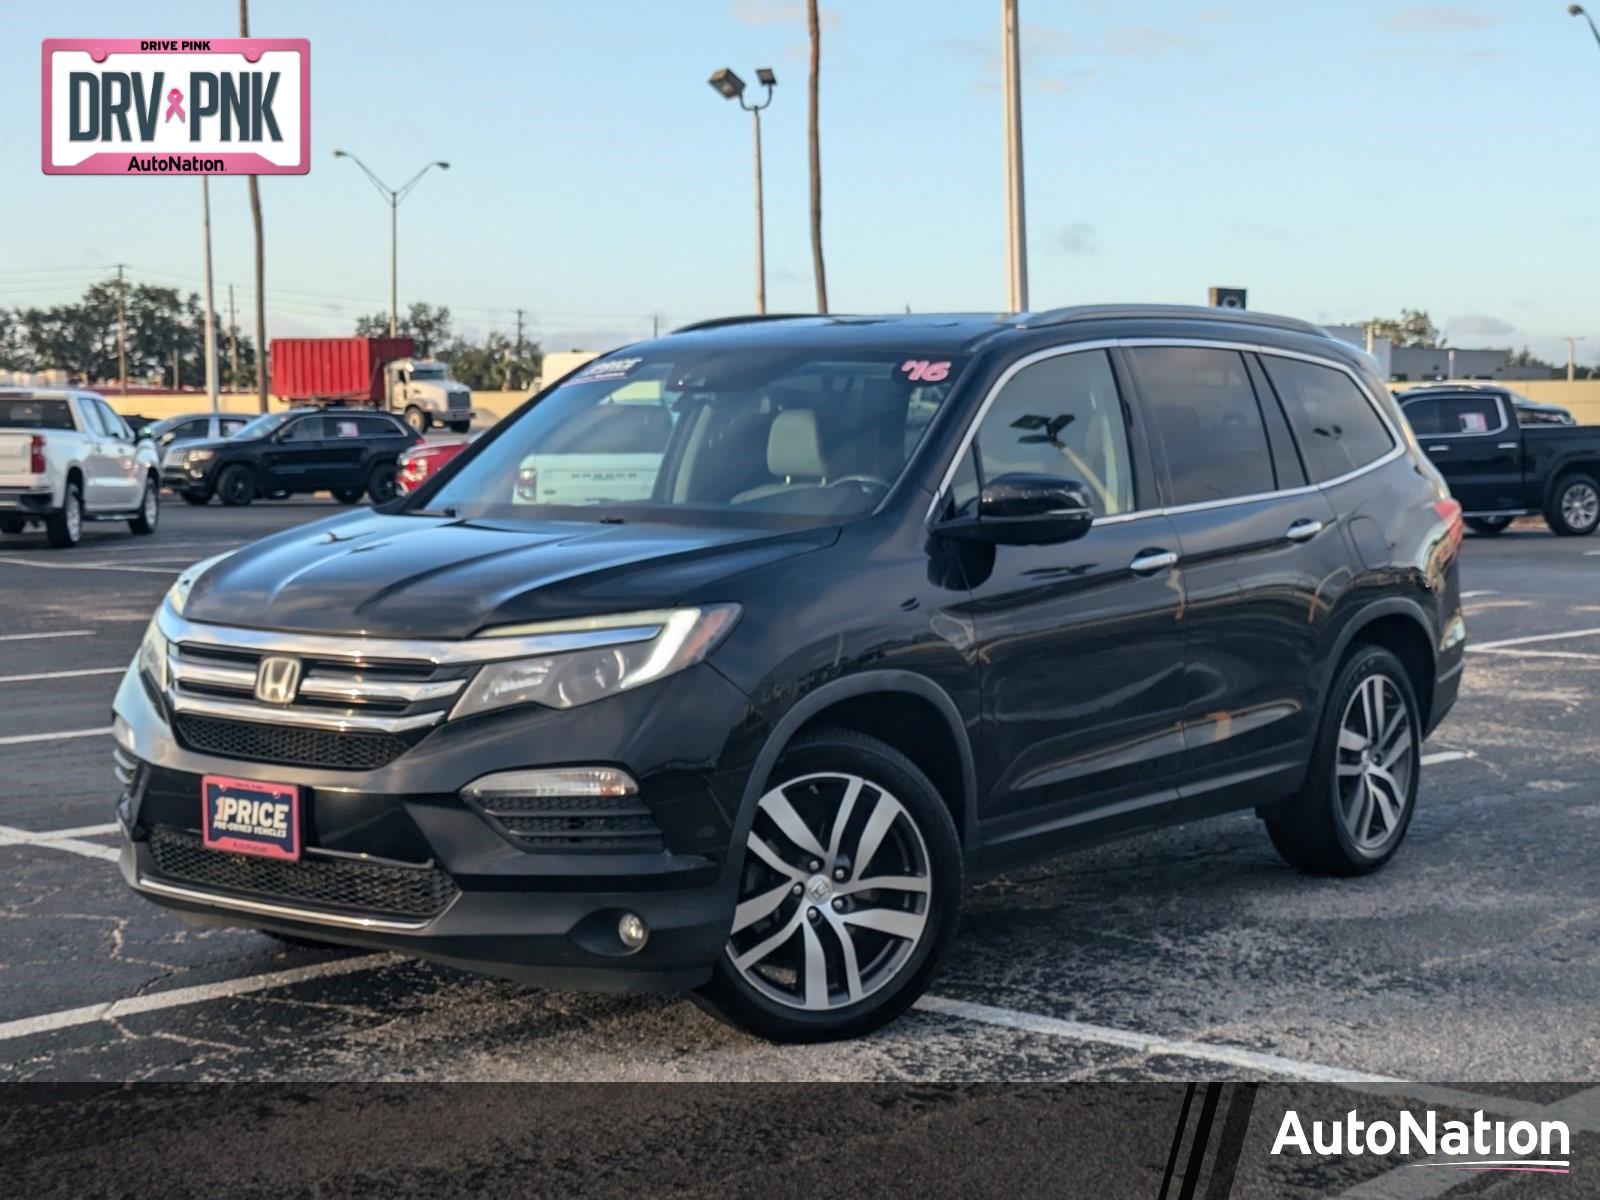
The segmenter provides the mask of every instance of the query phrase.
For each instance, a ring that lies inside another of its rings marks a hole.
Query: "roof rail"
[[[686,325],[673,330],[673,334],[711,329],[740,324],[779,321],[814,317],[824,314],[806,313],[776,313],[774,314],[751,314],[721,317],[708,319]]]
[[[1456,381],[1435,381],[1421,382],[1414,386],[1406,388],[1406,392],[1433,390],[1450,391],[1490,390],[1499,391],[1512,391],[1509,387],[1497,381]]]
[[[1138,304],[1104,304],[1063,307],[1045,311],[1019,314],[1015,324],[1021,328],[1038,328],[1078,322],[1116,318],[1176,318],[1180,319],[1221,320],[1237,324],[1263,326],[1316,335],[1322,337],[1332,337],[1322,327],[1300,319],[1252,311],[1205,306]]]

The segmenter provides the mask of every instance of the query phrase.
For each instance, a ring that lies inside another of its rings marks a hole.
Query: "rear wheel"
[[[1573,472],[1558,478],[1544,513],[1547,523],[1553,532],[1561,536],[1585,536],[1594,532],[1600,524],[1600,483],[1592,476],[1579,472]]]
[[[21,517],[10,515],[0,516],[0,534],[18,534],[22,532],[24,527],[24,522]]]
[[[1509,516],[1498,516],[1494,517],[1473,517],[1465,518],[1465,525],[1479,535],[1488,536],[1496,535],[1507,529],[1512,522],[1513,518]]]
[[[778,760],[747,839],[737,904],[728,941],[710,982],[696,993],[697,1002],[728,1021],[774,1041],[809,1042],[859,1036],[888,1023],[911,1005],[928,986],[954,934],[961,900],[962,866],[958,839],[949,811],[928,778],[905,756],[878,740],[851,731],[825,730],[799,740]]]
[[[50,545],[57,548],[69,548],[77,545],[81,537],[82,521],[82,505],[81,486],[75,478],[67,482],[62,508],[50,514],[46,519],[45,526]]]
[[[398,494],[397,479],[397,467],[394,462],[379,464],[372,469],[366,489],[374,505],[386,503]]]
[[[159,486],[156,480],[152,477],[147,479],[138,514],[129,521],[130,531],[136,535],[148,535],[154,533],[159,522],[160,508]]]
[[[217,483],[217,494],[222,503],[227,506],[248,506],[256,495],[255,485],[250,469],[245,465],[236,463],[225,468]]]
[[[453,432],[459,434],[465,434],[470,431],[471,421],[462,420],[450,422],[448,427]]]
[[[1366,646],[1357,650],[1339,670],[1325,707],[1315,753],[1304,789],[1266,819],[1267,830],[1280,855],[1296,869],[1314,874],[1357,875],[1374,871],[1396,854],[1412,817],[1420,768],[1421,719],[1409,677],[1396,655],[1379,646]]]
[[[417,406],[408,406],[405,411],[404,418],[407,424],[415,431],[419,433],[426,433],[430,426],[430,419],[427,413]]]

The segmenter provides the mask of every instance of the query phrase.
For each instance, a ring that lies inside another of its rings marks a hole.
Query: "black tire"
[[[394,499],[398,494],[397,476],[398,472],[397,464],[393,462],[376,464],[369,474],[366,490],[374,505],[382,504]]]
[[[225,467],[217,481],[216,494],[223,505],[232,507],[247,506],[255,499],[256,489],[250,468],[238,462]]]
[[[128,522],[130,530],[134,535],[149,535],[155,532],[159,523],[160,511],[160,486],[156,478],[152,476],[147,478],[144,492],[142,496],[139,514]]]
[[[83,514],[81,484],[74,477],[67,482],[62,508],[53,512],[46,518],[45,526],[49,544],[56,548],[69,548],[77,545],[81,537],[82,518]]]
[[[1560,476],[1552,489],[1543,514],[1549,527],[1557,536],[1587,536],[1600,526],[1600,483],[1591,475],[1577,470]]]
[[[471,425],[471,421],[451,421],[448,426],[451,431],[458,434],[466,434],[470,431]]]
[[[1465,518],[1465,525],[1477,534],[1484,536],[1493,536],[1504,532],[1512,522],[1513,518],[1508,515],[1498,517],[1471,517]]]
[[[188,504],[195,506],[204,506],[208,504],[211,498],[208,494],[183,491],[179,493],[183,501]]]
[[[1351,876],[1371,873],[1389,861],[1403,842],[1414,811],[1420,767],[1421,718],[1410,679],[1397,656],[1383,647],[1368,645],[1354,650],[1337,671],[1324,707],[1308,777],[1302,790],[1265,816],[1267,830],[1278,853],[1294,868],[1309,874]],[[1364,725],[1362,688],[1383,688],[1386,706],[1381,722],[1377,761],[1400,746],[1402,732],[1408,739],[1403,749],[1387,766],[1390,785],[1369,778],[1367,753],[1351,747],[1357,732],[1345,729],[1346,721]],[[1403,708],[1406,726],[1386,742],[1381,731],[1393,718],[1388,707],[1396,699]],[[1352,813],[1359,828],[1361,812],[1368,815],[1367,833],[1381,822],[1383,836],[1359,840],[1350,827]],[[1406,769],[1396,784],[1394,770],[1402,761]],[[1392,812],[1396,794],[1404,797],[1398,814]],[[1364,799],[1362,789],[1371,785],[1372,799]]]
[[[362,488],[354,489],[334,489],[331,494],[340,503],[346,505],[353,505],[361,501],[365,493]]]
[[[767,838],[786,866],[781,874],[757,853],[742,856],[740,899],[780,896],[779,902],[743,926],[743,940],[774,947],[751,965],[779,969],[776,977],[761,976],[759,985],[734,964],[733,950],[742,930],[733,930],[710,980],[693,994],[696,1002],[721,1019],[772,1041],[796,1043],[828,1041],[865,1035],[898,1017],[925,991],[939,967],[957,928],[963,883],[962,851],[949,809],[925,774],[901,752],[873,738],[847,730],[823,730],[802,737],[784,751],[767,782],[768,796],[782,788],[823,852],[831,849],[833,819],[843,808],[848,778],[863,780],[840,839],[839,875],[800,844],[785,841],[765,811],[759,811],[751,835]],[[887,874],[925,874],[932,882],[922,891],[889,888],[832,895],[836,878],[841,892],[873,862],[880,865],[864,879]],[[830,1007],[805,1008],[805,978],[798,966],[807,947],[817,947]],[[897,908],[920,926],[915,936],[882,932],[847,918],[858,910],[892,914]],[[885,798],[899,803],[885,834],[859,865],[849,863],[848,854],[867,843],[863,832]],[[855,986],[866,994],[850,1002],[841,938],[849,938],[857,966]],[[784,955],[795,954],[792,986],[782,981]],[[792,925],[792,935],[775,943],[771,940]]]
[[[21,517],[12,515],[0,516],[0,534],[13,535],[22,533],[25,523]]]
[[[431,420],[428,414],[421,408],[413,405],[406,408],[404,415],[404,419],[408,426],[420,434],[425,434],[430,428]]]

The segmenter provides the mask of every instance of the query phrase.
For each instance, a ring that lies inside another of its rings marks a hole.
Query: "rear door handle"
[[[1508,450],[1518,449],[1520,443],[1513,441],[1509,442],[1497,443],[1497,449]]]
[[[1439,453],[1448,452],[1449,446],[1447,445],[1431,445],[1426,448],[1428,453]]]
[[[1149,575],[1176,565],[1179,555],[1169,550],[1151,548],[1140,551],[1129,564],[1129,568],[1134,574]]]
[[[1323,530],[1325,522],[1315,519],[1301,519],[1292,523],[1286,532],[1286,539],[1301,543],[1310,540]]]

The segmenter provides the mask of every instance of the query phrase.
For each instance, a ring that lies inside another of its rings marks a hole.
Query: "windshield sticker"
[[[639,357],[600,360],[583,369],[576,377],[576,381],[584,381],[609,380],[625,378],[644,360]]]
[[[935,383],[945,380],[948,376],[951,365],[950,361],[908,360],[899,367],[910,382]]]

